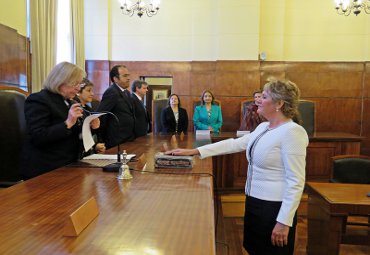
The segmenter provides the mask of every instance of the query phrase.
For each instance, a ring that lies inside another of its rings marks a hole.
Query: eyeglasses
[[[83,87],[87,84],[80,82],[73,82],[75,83],[71,83],[67,86],[75,88],[79,87]]]

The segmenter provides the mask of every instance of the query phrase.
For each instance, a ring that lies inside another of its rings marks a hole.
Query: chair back
[[[302,120],[302,125],[303,127],[306,131],[309,136],[314,134],[315,130],[315,120],[316,115],[315,102],[306,100],[300,100],[298,108],[299,113]]]
[[[197,100],[193,102],[193,109],[195,109],[195,107],[201,105],[202,101],[201,103],[201,100]],[[214,102],[214,104],[220,106],[221,108],[221,102],[219,100],[215,99]]]
[[[370,156],[360,155],[341,155],[332,157],[332,171],[331,182],[342,183],[369,184],[370,184]]]
[[[241,107],[240,122],[240,126],[243,120],[244,115],[246,111],[247,106],[252,103],[254,102],[253,98],[252,100],[245,100],[241,102]]]
[[[20,157],[24,139],[26,134],[26,124],[24,112],[24,105],[27,93],[15,87],[7,86],[0,86],[0,163],[0,186],[10,186],[20,181],[21,180],[19,168],[20,168]]]
[[[168,99],[161,99],[157,100],[153,100],[152,103],[152,130],[154,134],[163,132],[161,121],[161,115],[162,109],[167,107],[168,105]]]

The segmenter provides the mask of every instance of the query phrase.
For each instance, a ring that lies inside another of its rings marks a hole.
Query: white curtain
[[[56,1],[44,0],[32,0],[30,3],[31,36],[32,64],[32,92],[39,92],[42,88],[42,83],[55,64],[56,58]]]
[[[71,12],[71,24],[72,46],[72,61],[78,66],[85,70],[85,59],[84,36],[84,0],[70,0]]]

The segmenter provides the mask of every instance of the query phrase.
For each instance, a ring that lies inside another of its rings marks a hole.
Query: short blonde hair
[[[54,67],[48,75],[43,84],[44,88],[54,93],[60,94],[59,89],[61,85],[69,83],[73,84],[81,81],[79,80],[85,76],[86,76],[86,72],[84,70],[77,66],[71,63],[67,62],[61,62]]]
[[[264,85],[264,90],[268,92],[271,97],[273,102],[283,101],[284,103],[280,110],[285,116],[294,120],[295,122],[300,123],[300,118],[298,110],[299,101],[300,97],[300,91],[296,84],[288,80],[278,80],[274,78],[269,78],[269,82]]]

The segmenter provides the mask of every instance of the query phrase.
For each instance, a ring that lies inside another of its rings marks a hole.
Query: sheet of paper
[[[93,154],[88,156],[83,158],[83,159],[87,159],[89,160],[93,159],[97,160],[101,159],[108,160],[117,160],[117,154]],[[136,154],[127,154],[127,159],[129,160],[136,156]]]
[[[100,113],[98,114],[93,114],[89,116],[87,116],[84,120],[82,128],[82,135],[83,143],[85,151],[87,151],[91,149],[94,145],[95,144],[91,131],[90,125],[91,121],[107,113]]]
[[[210,130],[196,130],[196,138],[199,139],[197,138],[202,139],[211,139],[211,135]]]

